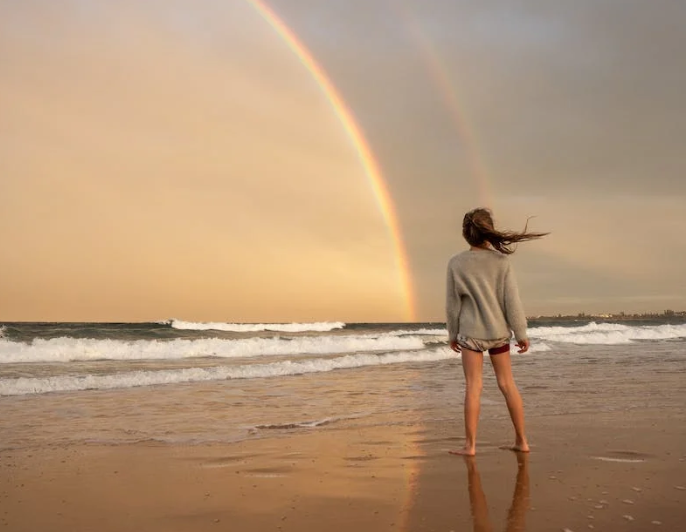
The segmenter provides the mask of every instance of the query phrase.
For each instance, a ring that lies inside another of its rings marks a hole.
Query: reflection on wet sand
[[[517,459],[518,469],[512,501],[507,518],[505,532],[521,532],[525,530],[525,519],[530,501],[528,463],[529,455],[525,453],[514,453]],[[491,532],[493,527],[490,521],[486,496],[483,489],[480,476],[478,471],[475,457],[463,457],[467,468],[470,505],[474,532]]]

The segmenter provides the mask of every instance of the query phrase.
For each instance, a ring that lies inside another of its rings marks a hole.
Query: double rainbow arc
[[[416,317],[414,295],[408,258],[395,208],[378,163],[353,115],[326,73],[306,47],[270,7],[260,0],[247,0],[261,16],[277,33],[294,53],[316,82],[330,103],[336,115],[353,143],[369,181],[375,197],[392,239],[397,269],[404,302],[406,319],[413,322]]]
[[[449,112],[454,127],[465,148],[465,153],[470,174],[476,188],[479,205],[486,207],[493,207],[494,200],[487,166],[479,148],[479,144],[474,128],[467,115],[464,99],[460,97],[457,85],[452,81],[449,69],[435,48],[402,0],[389,3],[395,8],[418,51],[429,75]]]

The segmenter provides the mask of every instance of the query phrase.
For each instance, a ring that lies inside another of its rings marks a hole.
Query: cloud
[[[217,320],[216,309],[231,309],[237,319],[320,318],[395,319],[399,298],[387,232],[353,148],[318,87],[271,28],[245,3],[145,2],[53,3],[38,1],[0,4],[0,110],[4,119],[0,132],[0,205],[3,271],[13,272],[26,293],[32,281],[62,297],[55,285],[74,265],[54,257],[94,250],[115,262],[133,241],[139,258],[129,263],[129,273],[148,282],[182,249],[168,284],[157,279],[148,313],[174,304],[164,291],[191,278],[178,306]],[[535,229],[552,230],[551,237],[522,247],[516,259],[525,297],[537,312],[652,309],[665,303],[664,295],[683,289],[682,272],[686,254],[680,232],[686,225],[686,165],[681,144],[686,134],[686,115],[680,112],[686,81],[680,53],[686,46],[686,8],[679,2],[529,0],[515,4],[502,0],[459,2],[440,0],[330,3],[311,0],[275,0],[269,2],[323,66],[360,123],[381,166],[398,211],[411,262],[422,319],[442,319],[444,267],[449,256],[463,247],[460,235],[462,213],[483,202],[482,191],[490,188],[489,202],[503,227],[519,228],[531,214]],[[284,275],[298,282],[286,287],[259,281],[285,256]],[[221,275],[228,280],[219,293],[235,290],[236,301],[204,303],[196,294],[212,294]],[[311,282],[310,298],[295,311],[291,305]],[[86,302],[93,285],[85,283],[80,301]],[[474,175],[475,160],[483,163],[483,175]],[[97,262],[100,278],[106,278],[105,262]],[[428,53],[417,40],[417,31],[429,44]],[[459,104],[456,112],[447,108],[450,97]],[[346,281],[339,288],[328,273]]]
[[[100,12],[74,2],[70,9],[43,12],[38,4],[4,8],[6,25],[17,23],[13,31],[2,32],[3,68],[0,81],[0,113],[4,117],[0,138],[0,209],[3,219],[0,229],[4,319],[157,319],[172,315],[197,319],[271,320],[389,316],[402,320],[403,306],[390,236],[356,152],[321,90],[294,55],[248,4],[231,11],[230,26],[240,29],[227,40],[224,25],[215,25],[216,34],[199,38],[193,26],[178,28],[168,10],[163,17],[135,3],[107,4]]]

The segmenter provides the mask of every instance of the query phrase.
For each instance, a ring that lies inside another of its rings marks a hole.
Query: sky
[[[685,3],[668,0],[523,0],[349,0],[345,3],[304,0],[231,1],[134,0],[0,0],[0,321],[142,321],[175,318],[193,321],[267,322],[310,321],[443,321],[445,267],[451,255],[467,249],[460,232],[463,213],[476,206],[492,207],[497,227],[521,229],[530,216],[529,229],[552,232],[542,240],[521,244],[512,257],[527,315],[686,310],[686,160],[683,145],[686,136]]]

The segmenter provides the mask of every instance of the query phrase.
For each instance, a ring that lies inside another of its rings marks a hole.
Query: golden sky
[[[173,317],[199,321],[400,321],[408,319],[392,237],[356,148],[318,83],[288,45],[248,2],[132,1],[0,2],[0,320],[155,320]],[[686,308],[686,239],[686,161],[684,157],[686,76],[679,62],[686,13],[671,3],[577,2],[525,2],[516,10],[506,1],[351,2],[346,10],[307,0],[267,1],[319,61],[364,131],[392,195],[408,254],[419,320],[442,320],[445,262],[464,247],[459,230],[462,213],[484,201],[479,191],[488,188],[498,223],[517,229],[532,215],[531,228],[554,232],[546,240],[522,245],[514,259],[528,313],[639,311]],[[484,174],[475,176],[471,163],[479,156]],[[458,102],[458,114],[450,113],[449,102]]]

